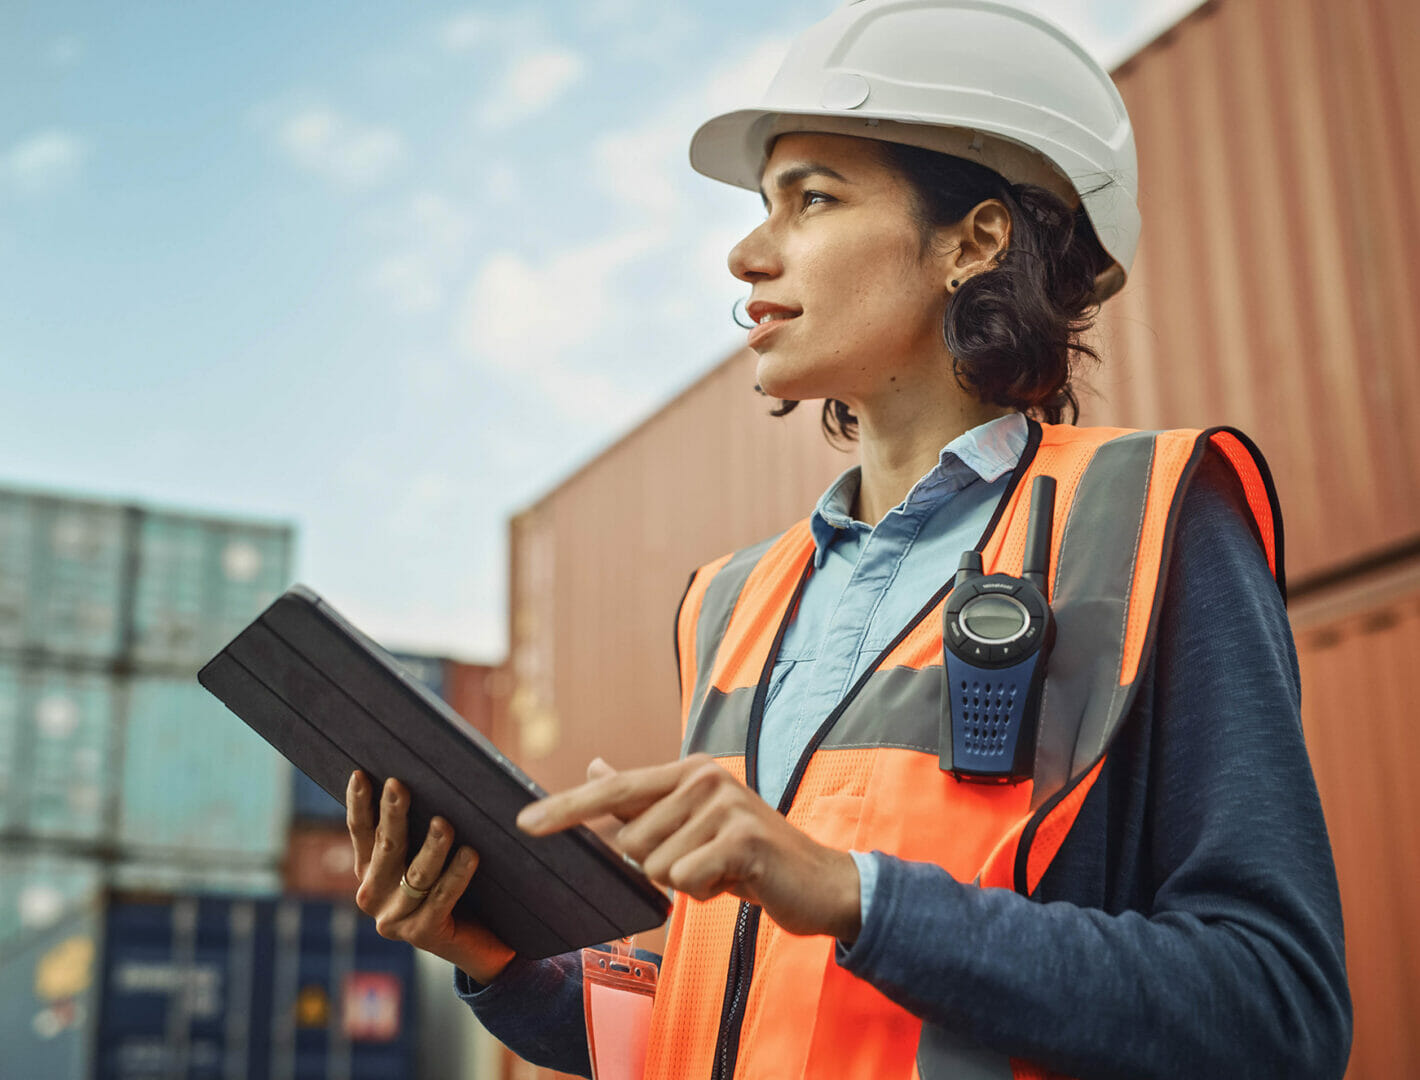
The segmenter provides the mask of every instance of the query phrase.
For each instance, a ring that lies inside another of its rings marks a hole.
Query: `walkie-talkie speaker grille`
[[[1020,718],[1020,703],[1016,685],[1008,682],[970,681],[959,682],[960,714],[966,721],[963,732],[966,750],[975,755],[991,758],[1007,753],[1008,737]]]

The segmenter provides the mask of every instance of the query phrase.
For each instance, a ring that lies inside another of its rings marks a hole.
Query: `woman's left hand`
[[[783,930],[800,935],[827,934],[851,944],[860,930],[859,877],[854,859],[846,852],[826,847],[809,838],[708,756],[700,753],[670,764],[617,772],[594,762],[588,783],[528,805],[518,816],[518,826],[531,835],[547,835],[610,813],[625,823],[615,837],[616,846],[637,861],[650,879],[702,901],[727,892],[760,906]]]

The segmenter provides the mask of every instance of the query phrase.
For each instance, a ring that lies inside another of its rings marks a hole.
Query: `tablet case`
[[[307,587],[297,585],[285,593],[198,672],[198,681],[282,754],[343,804],[349,775],[359,767],[372,779],[377,792],[387,777],[397,777],[411,790],[409,852],[418,850],[434,813],[451,822],[457,844],[469,844],[480,853],[480,866],[454,912],[481,921],[519,954],[537,959],[660,926],[670,909],[668,899],[625,859],[583,826],[540,839],[524,835],[513,824],[518,810],[545,793],[477,731]]]

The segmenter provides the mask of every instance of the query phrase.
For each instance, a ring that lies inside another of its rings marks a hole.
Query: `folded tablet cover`
[[[411,789],[409,857],[413,857],[435,813],[452,823],[457,843],[477,848],[481,863],[455,912],[481,921],[518,953],[536,959],[661,925],[670,909],[665,895],[585,827],[542,838],[527,837],[513,825],[518,809],[544,793],[486,739],[310,590],[298,585],[279,598],[201,670],[198,681],[301,770],[342,803],[351,771],[362,768],[378,788],[391,775]]]

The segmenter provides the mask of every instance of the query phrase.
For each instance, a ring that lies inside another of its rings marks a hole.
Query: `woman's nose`
[[[748,234],[731,249],[728,258],[728,269],[737,279],[749,283],[777,276],[781,270],[781,264],[767,227],[767,220]]]

